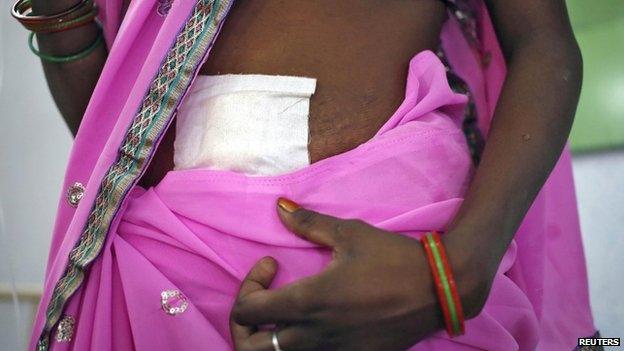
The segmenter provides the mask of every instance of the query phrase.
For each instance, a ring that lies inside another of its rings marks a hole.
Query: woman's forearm
[[[76,134],[82,117],[100,74],[107,56],[106,46],[102,44],[86,57],[73,62],[61,63],[53,63],[42,60],[44,70],[47,82],[55,102],[72,133]],[[74,54],[83,50],[88,47],[96,40],[99,30],[97,24],[94,22],[87,25],[59,32],[46,34],[37,34],[38,49],[43,53],[56,56],[65,56]],[[32,0],[33,13],[39,15],[50,15],[62,12],[75,5],[78,0]]]
[[[481,267],[474,272],[486,273],[489,280],[494,274],[501,259],[528,210],[556,163],[566,142],[573,120],[582,81],[581,56],[575,41],[546,35],[528,40],[515,47],[508,59],[508,74],[496,110],[488,139],[481,162],[464,202],[448,231],[447,246],[458,255],[474,255],[480,257],[460,258]]]

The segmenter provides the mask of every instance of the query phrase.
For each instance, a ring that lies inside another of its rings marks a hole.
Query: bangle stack
[[[33,15],[31,0],[17,0],[12,9],[12,16],[16,19],[27,29],[31,31],[29,38],[29,47],[34,54],[46,61],[56,63],[63,63],[75,61],[84,58],[94,51],[103,41],[101,30],[99,30],[96,38],[93,43],[83,50],[74,54],[63,56],[55,56],[42,53],[34,47],[33,39],[35,34],[60,32],[76,28],[94,22],[98,13],[98,9],[92,0],[82,0],[77,4],[66,10],[56,14],[50,15]]]
[[[453,337],[461,335],[465,333],[463,310],[457,289],[448,260],[445,250],[441,242],[438,232],[431,232],[420,238],[424,247],[434,280],[436,290],[444,318],[446,329],[449,336]]]
[[[69,9],[57,14],[45,16],[32,15],[32,7],[31,0],[18,0],[14,5],[12,9],[12,16],[16,19],[27,29],[33,32],[40,33],[49,33],[67,30],[87,24],[93,21],[98,13],[97,9],[92,0],[84,0]]]

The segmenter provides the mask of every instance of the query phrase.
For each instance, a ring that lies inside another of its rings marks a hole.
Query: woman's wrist
[[[466,319],[472,318],[479,314],[485,303],[498,266],[499,262],[491,253],[486,245],[480,244],[476,241],[469,239],[470,235],[462,231],[457,230],[453,231],[447,231],[442,237],[443,246],[445,246],[451,268],[454,276]]]
[[[511,195],[507,197],[506,201],[489,198],[477,193],[477,191],[467,195],[461,207],[447,228],[445,238],[449,241],[449,245],[455,245],[466,257],[476,264],[483,266],[494,274],[498,266],[526,212],[527,205],[525,200],[521,198],[515,198]]]

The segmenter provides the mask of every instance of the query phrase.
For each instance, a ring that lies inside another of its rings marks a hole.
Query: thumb
[[[268,289],[277,272],[277,263],[272,257],[264,257],[253,266],[241,284],[237,299],[237,301],[255,292]],[[233,341],[237,348],[248,338],[258,330],[255,326],[246,326],[236,323],[233,311],[230,315],[230,331]]]
[[[278,214],[283,224],[291,231],[298,236],[308,241],[324,246],[335,247],[339,244],[341,234],[340,229],[344,220],[303,208],[299,205],[291,200],[281,197],[277,200],[278,210]]]

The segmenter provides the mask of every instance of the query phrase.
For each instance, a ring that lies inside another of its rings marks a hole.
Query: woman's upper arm
[[[515,50],[536,41],[548,41],[550,45],[556,45],[553,49],[557,48],[561,49],[563,45],[573,49],[577,47],[567,12],[565,0],[485,0],[493,22],[504,53],[507,58],[512,57]]]

